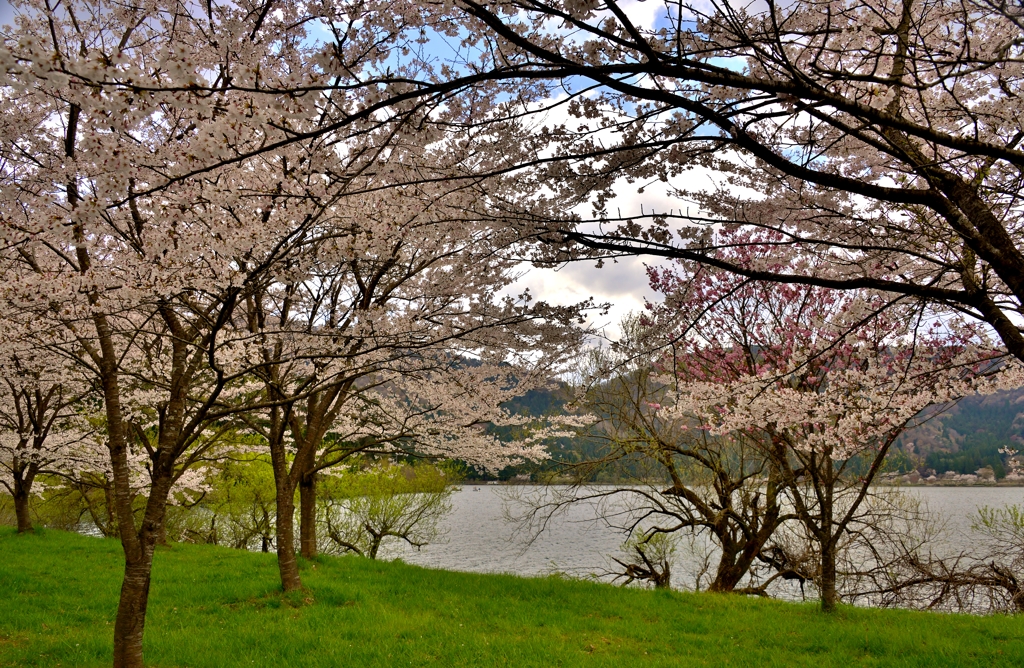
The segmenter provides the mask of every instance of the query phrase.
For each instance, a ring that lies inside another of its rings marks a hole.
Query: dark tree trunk
[[[29,510],[29,501],[31,488],[36,472],[34,464],[20,465],[15,458],[13,479],[14,485],[12,492],[17,522],[17,533],[29,533],[32,529],[31,518]]]
[[[366,555],[371,559],[376,559],[378,551],[382,541],[382,537],[375,534],[371,534],[372,538],[370,547]]]
[[[836,586],[836,552],[832,539],[821,545],[821,567],[820,582],[821,608],[823,612],[833,612],[837,608],[838,598]]]
[[[24,533],[31,532],[32,528],[31,520],[29,512],[29,495],[27,490],[21,487],[20,481],[16,480],[15,491],[13,497],[17,522],[17,533]]]
[[[289,467],[285,455],[283,443],[279,438],[271,441],[271,457],[275,480],[276,502],[275,528],[276,550],[282,587],[287,592],[301,589],[301,583],[296,556],[294,523],[295,507],[295,484],[289,473]]]
[[[284,443],[284,436],[289,408],[283,410],[279,407],[273,407],[270,412],[270,424],[268,436],[270,454],[275,483],[275,502],[276,506],[275,525],[276,550],[282,589],[286,592],[295,591],[301,589],[301,583],[295,549],[295,529],[294,525],[295,505],[295,492],[299,482],[293,475],[300,464],[297,460],[289,463]],[[277,397],[268,388],[268,393],[271,398]],[[302,458],[300,452],[295,460]]]
[[[736,562],[735,558],[731,556],[727,558],[724,554],[719,563],[714,581],[708,586],[708,591],[719,592],[731,592],[735,590],[740,581],[749,569],[750,564],[743,565]]]
[[[827,452],[824,461],[820,498],[821,508],[820,528],[818,534],[821,555],[820,580],[821,608],[823,612],[834,612],[838,602],[836,576],[837,542],[839,537],[835,520],[834,493],[838,479],[833,467],[831,452]]]
[[[144,548],[140,560],[126,560],[125,570],[114,631],[114,653],[113,664],[115,668],[143,668],[143,636],[151,575],[153,551],[154,544]]]
[[[122,540],[125,556],[125,570],[114,631],[114,659],[113,664],[115,668],[143,668],[143,656],[142,647],[154,553],[165,519],[167,500],[173,477],[164,461],[155,467],[159,473],[154,476],[150,496],[147,502],[141,527],[131,540]]]
[[[300,497],[300,552],[303,557],[309,559],[315,558],[318,553],[316,526],[316,474],[309,474],[302,477],[299,487]]]
[[[271,531],[269,513],[264,505],[262,509],[263,520],[260,526],[261,536],[261,551],[268,554],[271,542]]]
[[[14,504],[17,523],[17,533],[31,532],[32,528],[29,503],[31,488],[38,469],[36,463],[25,464],[23,460],[16,457],[14,463],[12,496]]]
[[[737,517],[750,517],[743,525],[736,523],[731,525],[743,530],[733,531],[728,523],[717,524],[713,530],[717,536],[722,549],[714,580],[708,587],[708,591],[723,592],[735,591],[780,524],[779,492],[781,488],[780,473],[774,466],[770,469],[764,494],[763,507],[758,501],[760,494],[752,501],[744,501],[741,507],[733,509],[732,514]],[[724,508],[731,508],[733,493],[731,485],[722,484],[724,490],[720,495],[720,502]],[[750,589],[743,592],[751,593]]]
[[[301,589],[301,583],[295,549],[294,518],[294,490],[288,482],[287,477],[277,486],[276,541],[276,548],[281,581],[283,590],[287,592]]]

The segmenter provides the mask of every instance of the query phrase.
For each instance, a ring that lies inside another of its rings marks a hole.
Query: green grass
[[[1024,666],[1024,618],[980,617],[848,608],[824,616],[813,606],[715,595],[642,591],[584,582],[434,571],[399,563],[381,563],[355,558],[325,558],[303,565],[304,592],[294,597],[279,594],[274,556],[206,546],[175,545],[156,554],[145,642],[146,661],[152,666],[706,666]],[[112,629],[122,565],[120,543],[53,531],[20,536],[0,528],[0,666],[103,666],[110,662]]]

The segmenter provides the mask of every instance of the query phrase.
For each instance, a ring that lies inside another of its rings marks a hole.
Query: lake
[[[525,496],[548,493],[547,488],[526,486],[467,485],[458,490],[452,498],[453,510],[443,523],[448,535],[442,542],[429,545],[418,551],[406,547],[390,549],[385,556],[390,558],[399,557],[407,562],[434,568],[480,572],[503,572],[532,576],[560,572],[580,577],[605,572],[613,565],[609,556],[618,554],[624,535],[601,520],[594,504],[575,505],[552,519],[544,530],[530,543],[505,517],[507,509],[514,514],[523,512],[525,505],[510,496]],[[971,517],[978,507],[1024,504],[1024,487],[906,487],[901,490],[921,499],[930,511],[946,524],[945,545],[936,545],[936,552],[955,551],[969,548]],[[681,549],[677,555],[673,583],[683,587],[696,567],[694,555],[690,549]]]

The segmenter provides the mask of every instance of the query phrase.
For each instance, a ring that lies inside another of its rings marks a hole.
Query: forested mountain
[[[903,435],[896,444],[918,467],[933,469],[938,472],[953,471],[960,473],[971,473],[985,466],[992,466],[998,478],[1005,475],[1005,456],[997,451],[1006,446],[1024,451],[1024,387],[1015,390],[980,396],[967,397],[944,413]]]
[[[547,446],[552,458],[539,463],[535,462],[507,467],[494,476],[477,471],[471,473],[469,479],[489,479],[496,478],[500,480],[523,479],[527,477],[535,481],[548,480],[551,476],[566,473],[566,464],[595,460],[601,456],[605,440],[595,436],[580,435],[574,438],[561,438],[552,440]],[[514,414],[536,417],[564,415],[570,412],[567,406],[573,398],[571,388],[563,381],[553,381],[548,388],[530,390],[523,395],[506,402],[502,406]],[[618,462],[616,466],[603,467],[587,474],[586,478],[595,482],[605,482],[639,475],[638,471],[622,471],[620,467],[630,467],[632,462]],[[503,441],[511,441],[524,436],[530,429],[526,427],[498,427],[491,425],[488,430]]]

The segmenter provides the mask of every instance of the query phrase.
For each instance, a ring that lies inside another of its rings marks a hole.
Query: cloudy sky
[[[598,269],[593,261],[567,264],[557,269],[544,269],[530,268],[517,284],[506,292],[519,295],[523,288],[528,288],[535,299],[561,305],[577,303],[593,296],[595,302],[612,304],[606,315],[593,314],[589,323],[598,331],[604,330],[607,337],[616,338],[619,332],[618,324],[629,312],[642,310],[646,300],[655,300],[658,296],[649,288],[646,270],[647,265],[661,266],[666,263],[663,259],[655,257],[630,257],[606,262]],[[615,198],[609,201],[607,210],[624,216],[641,214],[641,208],[648,214],[653,210],[661,212],[680,208],[680,202],[648,183],[643,194],[636,193],[639,184],[627,184],[623,179],[618,185]],[[690,178],[707,178],[694,172]],[[580,210],[582,216],[589,217],[591,212]]]

